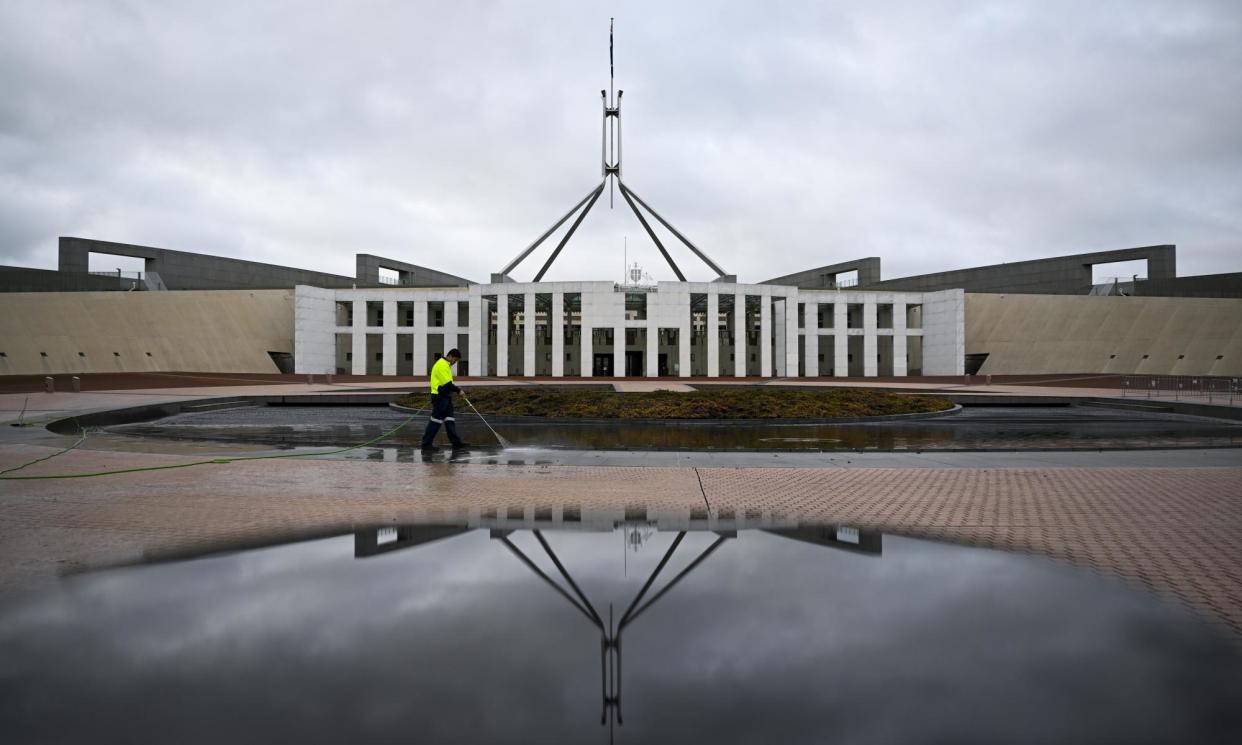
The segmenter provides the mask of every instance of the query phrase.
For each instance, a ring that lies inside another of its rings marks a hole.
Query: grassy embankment
[[[542,416],[568,418],[687,419],[839,418],[934,412],[952,408],[952,403],[944,398],[922,395],[908,395],[854,388],[807,390],[784,390],[760,387],[703,389],[692,392],[661,391],[638,393],[620,393],[608,390],[543,387],[480,387],[468,388],[469,400],[485,415],[514,416]],[[414,408],[427,406],[427,394],[420,391],[405,397],[397,403]],[[458,404],[459,411],[468,411],[464,404]]]

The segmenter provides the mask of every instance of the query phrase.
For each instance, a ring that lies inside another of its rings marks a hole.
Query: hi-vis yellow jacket
[[[430,377],[430,389],[432,396],[441,393],[449,394],[459,389],[453,382],[452,370],[450,365],[446,358],[442,357],[434,363]]]

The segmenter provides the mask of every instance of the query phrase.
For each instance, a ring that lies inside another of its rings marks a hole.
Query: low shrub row
[[[471,402],[485,415],[572,418],[667,419],[747,419],[792,418],[822,419],[936,412],[951,408],[953,404],[946,399],[932,396],[900,394],[857,388],[791,390],[758,386],[707,388],[690,392],[657,391],[620,393],[608,390],[542,386],[504,387],[478,386],[466,390]],[[400,401],[401,405],[417,408],[427,406],[427,393],[411,393]],[[463,403],[457,409],[466,411]]]

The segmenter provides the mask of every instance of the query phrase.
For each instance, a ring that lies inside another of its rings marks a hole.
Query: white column
[[[620,325],[613,328],[613,377],[624,377],[625,373],[625,366],[626,330],[624,325]],[[622,319],[625,315],[622,311]]]
[[[593,376],[593,332],[594,328],[590,323],[585,307],[585,293],[583,293],[584,299],[584,309],[581,316],[580,339],[581,348],[580,357],[580,376],[589,378]]]
[[[679,368],[678,377],[691,377],[691,363],[692,329],[689,306],[689,297],[688,293],[685,297],[686,302],[682,310],[679,328],[679,343],[678,348],[679,356],[678,360]]]
[[[806,302],[804,306],[804,339],[803,350],[804,370],[806,377],[817,377],[819,373],[818,351],[819,347],[819,303]]]
[[[773,376],[772,355],[772,311],[771,306],[772,300],[771,295],[766,293],[760,295],[761,305],[760,330],[759,338],[760,350],[760,375],[765,378]]]
[[[863,308],[863,371],[865,377],[874,377],[878,375],[877,352],[877,303],[874,295],[869,295],[864,299]]]
[[[414,303],[412,353],[413,361],[412,374],[416,376],[428,375],[427,362],[428,302],[424,299],[417,299]]]
[[[366,331],[367,327],[366,304],[365,300],[353,300],[353,331],[351,352],[352,356],[351,373],[355,375],[364,375],[366,371]]]
[[[509,330],[508,326],[509,316],[509,297],[507,293],[497,293],[497,358],[495,375],[502,377],[508,377]]]
[[[786,377],[798,377],[798,368],[801,351],[798,336],[797,311],[799,296],[795,292],[786,297],[786,355],[785,359]]]
[[[719,318],[719,288],[714,286],[708,286],[706,331],[707,335],[707,360],[706,371],[709,378],[719,377],[720,371]]]
[[[961,375],[964,371],[965,339],[965,312],[964,292],[960,289],[923,293],[923,375]]]
[[[834,364],[833,375],[837,377],[849,377],[848,345],[848,329],[846,296],[838,292],[835,297],[834,306]]]
[[[550,319],[552,338],[552,364],[551,371],[553,377],[564,377],[564,339],[565,335],[564,300],[564,291],[553,291],[552,296],[552,311]]]
[[[746,327],[746,297],[744,292],[738,291],[735,295],[734,326],[734,373],[736,377],[745,377],[747,365],[746,335],[748,331]]]
[[[445,310],[444,315],[444,327],[442,337],[442,344],[441,355],[446,357],[448,351],[456,347],[458,330],[458,308],[456,300],[444,300],[444,306]],[[453,373],[457,374],[456,366],[454,366]]]
[[[536,311],[535,294],[527,291],[524,295],[523,317],[524,321],[524,334],[523,377],[535,377],[537,369],[535,363],[536,344],[535,340],[536,322]]]
[[[893,327],[892,331],[893,349],[893,376],[904,376],[908,375],[907,355],[906,302],[895,299],[893,303]]]
[[[468,371],[472,377],[486,375],[486,333],[487,327],[484,315],[484,305],[481,295],[476,293],[472,293],[469,302],[469,359]]]
[[[383,313],[382,374],[386,376],[395,376],[397,372],[397,334],[396,329],[397,317],[397,300],[383,300]]]
[[[773,312],[772,326],[773,330],[773,372],[775,377],[783,377],[787,375],[787,347],[795,341],[788,338],[786,320],[789,314],[789,306],[787,300],[774,298],[772,304]]]
[[[646,347],[644,363],[646,377],[658,377],[658,324],[649,310],[646,327],[640,331],[645,334],[646,342]]]

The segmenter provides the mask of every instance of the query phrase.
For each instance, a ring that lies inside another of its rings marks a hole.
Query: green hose
[[[86,440],[87,430],[82,429],[82,436],[72,445],[60,451],[13,468],[0,472],[0,480],[45,480],[83,478],[149,471],[155,471],[213,464],[228,464],[241,461],[308,457],[332,455],[346,452],[369,446],[394,434],[406,426],[422,412],[421,408],[394,428],[368,441],[344,448],[318,452],[247,456],[220,458],[177,464],[140,467],[94,472],[48,475],[21,475],[15,476],[5,475],[47,460],[73,450]]]

